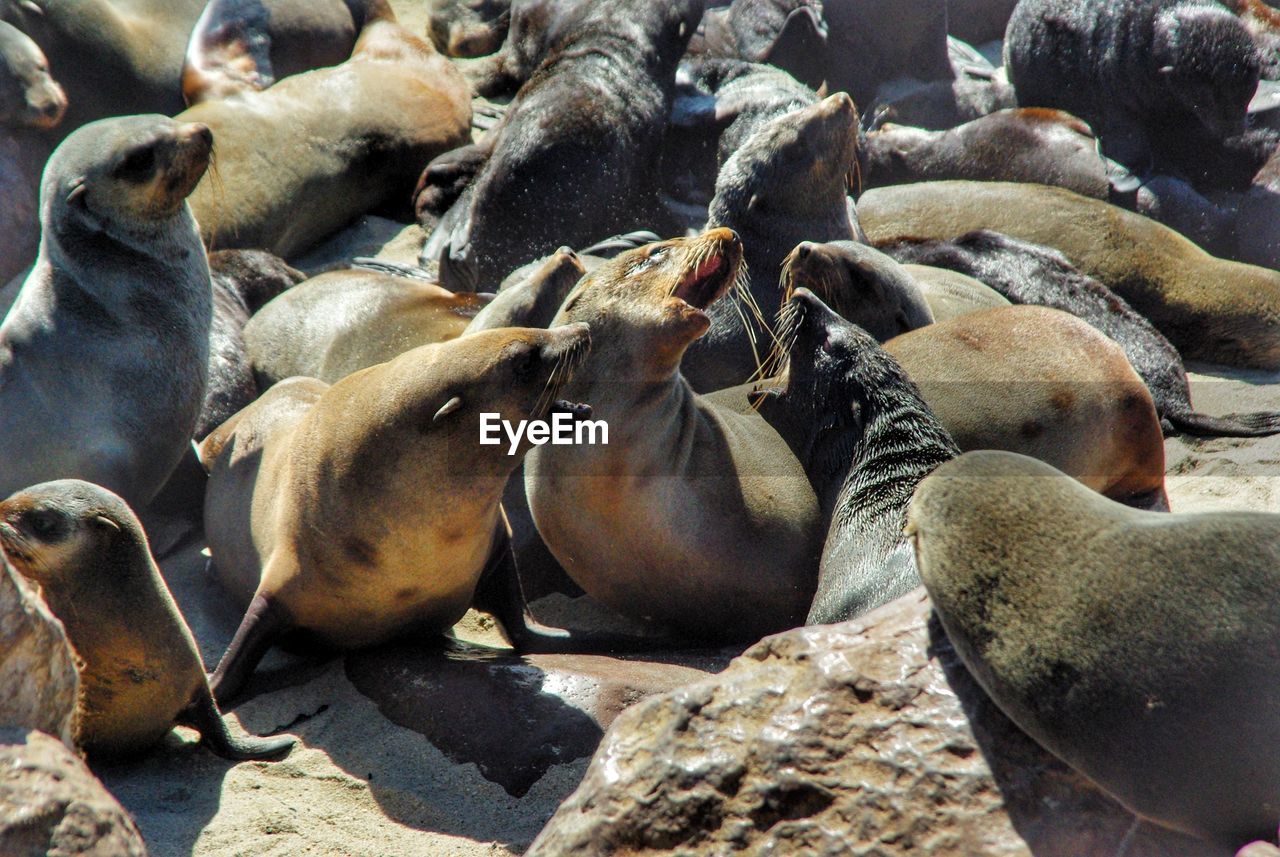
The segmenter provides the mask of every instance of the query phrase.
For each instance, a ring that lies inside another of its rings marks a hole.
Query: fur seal
[[[218,755],[236,760],[272,758],[288,751],[295,742],[292,737],[242,738],[230,734],[209,687],[196,642],[153,560],[142,527],[124,500],[103,488],[78,480],[62,480],[38,484],[0,502],[0,543],[15,569],[38,584],[53,613],[61,620],[82,663],[79,743],[94,757],[134,755],[153,746],[178,723],[198,728],[203,743]]]
[[[188,449],[202,403],[208,368],[212,298],[207,258],[185,198],[206,171],[213,140],[208,127],[157,116],[135,116],[93,122],[68,137],[54,152],[45,171],[41,198],[43,231],[39,258],[0,329],[0,495],[55,478],[82,478],[103,485],[139,509],[152,499]]]
[[[1280,149],[1277,149],[1253,180],[1249,189],[1242,199],[1233,225],[1236,241],[1234,257],[1239,261],[1280,271],[1280,198]]]
[[[827,28],[822,16],[822,5],[816,0],[735,0],[727,6],[708,9],[689,47],[689,55],[696,57],[732,59],[773,66],[809,86],[816,88],[822,84],[826,74]]]
[[[550,326],[563,301],[586,272],[581,257],[570,248],[562,247],[545,259],[526,275],[503,287],[495,298],[480,309],[471,320],[466,329],[465,334],[505,327],[521,327],[546,328]]]
[[[952,270],[927,265],[905,264],[901,268],[916,281],[937,323],[972,312],[1010,305],[1010,301],[983,282]]]
[[[1005,66],[1020,106],[1059,108],[1079,117],[1095,129],[1107,154],[1129,167],[1142,168],[1153,153],[1153,145],[1169,135],[1184,136],[1181,129],[1201,127],[1210,139],[1219,141],[1244,131],[1248,107],[1260,78],[1260,56],[1244,23],[1215,0],[1022,0],[1011,15],[1005,42]]]
[[[508,477],[521,460],[504,445],[479,445],[480,413],[499,413],[504,420],[542,419],[553,409],[565,409],[556,398],[591,345],[587,325],[569,325],[552,330],[506,329],[481,332],[446,343],[422,346],[330,385],[312,378],[294,378],[277,385],[201,443],[201,459],[210,469],[204,526],[219,579],[248,609],[211,682],[220,700],[236,693],[266,651],[284,632],[298,632],[328,648],[351,649],[406,635],[442,633],[463,616],[485,571],[509,561],[508,531],[499,504]]]
[[[675,68],[702,13],[702,0],[681,0],[671,3],[636,3],[629,0],[606,0],[573,7],[561,22],[547,54],[506,112],[501,125],[491,131],[493,153],[466,192],[454,203],[428,240],[421,255],[425,264],[439,259],[441,284],[453,291],[487,290],[518,265],[565,245],[583,246],[602,237],[640,227],[657,214],[658,160],[674,88]]]
[[[785,258],[800,241],[864,241],[850,195],[858,168],[858,119],[856,107],[846,93],[838,93],[817,103],[769,120],[726,161],[718,176],[706,228],[729,228],[741,236],[749,294],[735,293],[732,300],[712,303],[708,311],[712,324],[707,334],[688,347],[682,369],[695,390],[706,392],[737,386],[754,378],[770,348],[769,323],[781,306],[783,297],[778,286]]]
[[[209,249],[263,248],[289,260],[371,208],[406,200],[424,164],[439,154],[470,141],[470,93],[460,73],[424,41],[401,29],[386,3],[375,4],[349,59],[341,64],[287,77],[265,89],[252,89],[250,76],[234,93],[196,103],[178,116],[180,120],[201,122],[212,128],[218,141],[218,170],[197,188],[190,202]],[[351,109],[333,110],[334,93]]]
[[[903,535],[907,506],[918,483],[938,465],[960,454],[957,446],[928,407],[903,369],[863,330],[834,313],[808,289],[795,289],[779,317],[779,340],[786,347],[786,387],[766,388],[751,396],[761,416],[782,436],[809,476],[830,525],[823,550],[816,594],[805,622],[811,625],[846,621],[886,603],[920,585],[912,549]]]
[[[1044,464],[1003,452],[974,452],[942,465],[920,486],[910,508],[908,529],[933,606],[964,664],[1003,711],[1040,744],[1089,777],[1138,816],[1233,848],[1274,834],[1280,798],[1280,767],[1266,750],[1280,740],[1280,662],[1276,649],[1280,615],[1270,594],[1280,580],[1280,515],[1243,512],[1160,515],[1129,509],[1098,496]]]
[[[952,180],[1028,182],[1059,186],[1093,198],[1107,200],[1111,193],[1109,163],[1098,153],[1098,143],[1091,130],[1084,122],[1062,111],[1033,108],[1002,110],[941,132],[887,124],[865,136],[866,184],[868,188],[927,181]]]
[[[976,312],[897,337],[884,345],[920,388],[926,402],[962,450],[1002,449],[1026,454],[1048,462],[1108,497],[1136,506],[1168,509],[1164,486],[1164,446],[1160,423],[1150,394],[1118,345],[1084,322],[1064,312],[1046,307],[1023,305]]]
[[[805,241],[797,245],[783,262],[781,282],[788,295],[801,286],[812,290],[840,316],[856,324],[878,342],[884,342],[899,335],[934,323],[935,317],[919,283],[894,260],[874,248],[851,241],[820,243]]]
[[[867,191],[859,201],[860,220],[875,245],[906,239],[949,239],[977,229],[990,229],[1061,251],[1071,263],[1125,299],[1173,343],[1183,357],[1247,368],[1280,369],[1280,272],[1214,258],[1172,230],[1139,215],[1061,189],[1014,183],[970,182],[933,182]]]
[[[356,268],[327,272],[304,282],[272,301],[250,319],[244,330],[246,347],[258,381],[265,388],[291,376],[306,376],[333,383],[357,370],[382,363],[418,346],[457,339],[489,299],[475,294],[454,294],[435,284],[412,277]]]
[[[743,246],[729,229],[714,229],[697,238],[675,239],[624,252],[581,280],[558,313],[554,323],[588,322],[596,345],[564,394],[592,404],[594,417],[608,422],[609,445],[540,446],[526,460],[526,491],[537,530],[570,577],[598,602],[643,622],[704,640],[745,641],[802,623],[813,597],[824,524],[812,486],[781,438],[761,418],[696,394],[679,371],[684,350],[711,325],[705,309],[726,294],[739,274]]]
[[[45,56],[30,38],[7,23],[0,21],[0,197],[5,203],[0,209],[0,289],[35,260],[39,243],[39,219],[38,198],[41,171],[52,147],[49,131],[57,126],[65,113],[67,102],[63,88],[50,76]],[[0,290],[0,319],[6,313],[9,304]]]
[[[830,92],[846,91],[857,103],[865,106],[872,103],[885,85],[893,81],[908,78],[918,81],[951,80],[953,76],[947,41],[948,13],[946,0],[922,0],[905,4],[897,0],[825,0],[821,6],[828,30],[826,67],[826,82]]]
[[[883,249],[898,258],[955,270],[981,280],[1015,303],[1054,307],[1079,317],[1119,344],[1151,393],[1159,415],[1174,430],[1197,434],[1252,437],[1280,433],[1280,413],[1265,412],[1214,417],[1194,411],[1190,399],[1190,388],[1180,355],[1168,340],[1118,296],[1071,265],[1061,253],[986,230],[966,234],[951,242],[898,243]]]
[[[209,255],[213,300],[208,377],[203,404],[193,437],[198,441],[254,400],[260,394],[244,338],[244,330],[251,317],[269,301],[305,279],[305,274],[290,267],[277,257],[264,251],[244,250],[216,251]]]

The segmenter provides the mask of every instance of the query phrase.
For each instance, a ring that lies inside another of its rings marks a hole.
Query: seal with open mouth
[[[852,619],[921,585],[913,553],[903,533],[907,508],[917,484],[937,466],[959,454],[958,448],[899,364],[865,331],[836,314],[808,289],[799,288],[791,295],[781,314],[779,338],[786,349],[786,387],[767,387],[751,395],[762,417],[784,438],[809,475],[830,525],[824,546],[816,594],[806,624],[825,624]]]
[[[679,371],[686,348],[711,325],[708,310],[727,293],[739,276],[743,248],[731,229],[714,229],[699,237],[658,242],[619,255],[584,277],[566,300],[555,322],[588,322],[596,347],[565,391],[568,396],[592,402],[595,417],[609,423],[608,446],[541,446],[526,461],[526,487],[535,523],[554,556],[585,592],[613,609],[653,625],[707,640],[745,641],[802,623],[816,584],[823,528],[818,502],[801,466],[775,431],[757,415],[695,393]]]
[[[356,372],[331,386],[311,378],[287,379],[212,433],[201,445],[201,458],[211,470],[204,523],[218,577],[249,609],[213,677],[213,689],[219,700],[237,692],[270,645],[286,631],[300,631],[326,648],[351,649],[406,635],[439,635],[465,613],[486,570],[509,558],[508,531],[499,505],[505,483],[528,447],[527,441],[512,455],[506,445],[480,444],[481,413],[495,413],[509,422],[545,418],[591,345],[587,325],[575,324],[550,330],[500,329],[413,349],[391,361]]]
[[[157,743],[177,723],[197,727],[205,744],[215,753],[229,759],[259,759],[279,756],[294,744],[293,737],[239,738],[229,732],[212,697],[196,642],[158,570],[138,519],[120,497],[98,486],[77,480],[60,480],[31,487],[0,502],[0,545],[16,570],[38,584],[53,613],[60,619],[79,658],[82,694],[79,742],[93,756],[119,756],[143,751]]]

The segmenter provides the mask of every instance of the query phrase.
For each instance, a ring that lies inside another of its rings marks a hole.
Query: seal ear
[[[1175,67],[1171,65],[1166,65],[1158,69],[1158,73],[1164,76],[1168,76],[1173,74],[1175,70]]]
[[[460,409],[463,404],[461,397],[455,395],[443,405],[436,413],[433,418],[433,422],[436,422]]]
[[[99,515],[94,517],[93,521],[96,525],[110,529],[119,532],[121,529],[119,524],[111,519],[101,515]]]
[[[71,190],[66,194],[65,201],[68,204],[83,204],[83,198],[87,190],[86,179],[82,177],[74,180]]]

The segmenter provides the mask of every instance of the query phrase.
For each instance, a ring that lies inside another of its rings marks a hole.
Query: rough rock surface
[[[0,728],[0,853],[8,857],[145,857],[148,851],[132,819],[79,758],[57,739],[39,732],[16,728]]]
[[[579,789],[566,800],[527,852],[528,856],[665,853],[717,855],[739,850],[753,854],[954,855],[1014,855],[1164,857],[1230,857],[1231,852],[1143,823],[1023,734],[985,697],[963,667],[931,614],[922,589],[861,618],[841,625],[800,629],[763,640],[716,677],[643,701],[622,714],[606,734]]]
[[[74,654],[61,623],[48,609],[34,587],[12,569],[0,552],[0,690],[0,726],[33,728],[59,736],[70,746],[74,737],[74,726],[78,700],[79,683]]]

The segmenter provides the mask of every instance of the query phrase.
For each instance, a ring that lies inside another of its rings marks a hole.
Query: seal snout
[[[742,256],[742,244],[735,231],[725,228],[719,228],[706,232],[689,246],[682,274],[671,294],[695,309],[704,310],[727,293],[734,284],[739,273]]]

